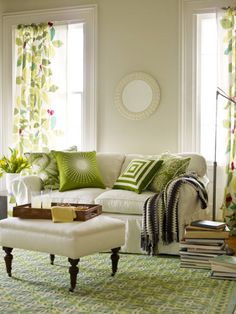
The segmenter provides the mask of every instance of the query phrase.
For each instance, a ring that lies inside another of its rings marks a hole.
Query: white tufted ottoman
[[[80,222],[76,221],[68,223],[54,223],[50,220],[36,219],[31,219],[9,218],[0,221],[0,244],[6,253],[5,260],[7,273],[11,278],[11,267],[13,256],[11,253],[14,248],[19,248],[29,250],[49,253],[52,265],[56,254],[66,256],[71,265],[69,269],[71,285],[70,291],[73,291],[76,285],[77,274],[79,270],[77,265],[81,257],[110,249],[112,250],[111,261],[112,259],[112,276],[116,274],[119,257],[118,253],[120,246],[124,244],[125,240],[125,224],[120,220],[100,215],[94,218],[84,222]]]

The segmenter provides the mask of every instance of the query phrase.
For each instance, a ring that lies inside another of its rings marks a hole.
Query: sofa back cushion
[[[105,153],[97,152],[97,164],[103,181],[106,187],[112,188],[115,182],[119,176],[121,172],[122,165],[125,159],[125,154],[115,153]]]
[[[187,171],[194,172],[200,177],[205,177],[203,176],[207,175],[207,164],[205,159],[202,155],[195,153],[179,153],[181,154],[176,154],[184,157],[189,157],[191,158]]]
[[[200,177],[204,177],[207,173],[207,166],[205,158],[201,155],[196,153],[191,153],[185,152],[187,153],[175,153],[175,155],[185,157],[190,157],[191,159],[188,167],[186,171],[193,172],[194,172]],[[157,159],[161,157],[161,155],[150,155],[132,154],[128,154],[125,156],[125,160],[122,166],[121,172],[122,170],[123,172],[132,159],[139,158],[153,159]]]
[[[160,155],[151,155],[135,154],[127,154],[126,156],[125,154],[125,159],[123,164],[122,167],[121,172],[124,172],[127,167],[133,159],[159,159],[160,157]]]

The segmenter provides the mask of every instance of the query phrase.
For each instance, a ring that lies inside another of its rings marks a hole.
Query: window
[[[223,54],[219,45],[217,45],[221,30],[217,25],[217,14],[222,6],[233,5],[233,1],[224,1],[219,0],[216,5],[214,0],[199,1],[195,0],[191,1],[183,0],[181,2],[181,17],[180,15],[181,29],[180,33],[181,39],[180,51],[181,79],[180,112],[179,135],[179,151],[191,151],[198,152],[204,155],[207,160],[208,168],[208,176],[210,180],[209,189],[209,207],[211,207],[212,195],[213,162],[214,158],[215,122],[216,95],[217,85],[227,91],[224,82],[224,74],[222,70],[225,66],[224,61],[218,59]],[[218,164],[217,173],[217,192],[217,208],[220,208],[223,198],[223,191],[225,183],[224,174],[224,139],[225,133],[222,122],[225,114],[224,109],[224,101],[218,98],[217,143],[217,160]]]
[[[215,93],[217,85],[217,43],[216,14],[199,14],[197,17],[197,65],[197,96],[198,94],[197,106],[199,109],[199,142],[198,144],[200,153],[204,155],[207,160],[213,160],[214,146],[214,131],[215,109]],[[209,139],[213,139],[210,142]]]
[[[56,118],[56,123],[55,128],[57,136],[54,136],[53,141],[50,148],[57,149],[74,145],[77,145],[78,149],[82,150],[82,123],[83,105],[85,105],[84,98],[83,82],[84,80],[83,68],[84,62],[83,54],[84,48],[84,28],[83,23],[73,24],[55,25],[57,39],[61,40],[63,44],[56,52],[55,56],[52,60],[51,68],[53,74],[52,81],[59,89],[50,95],[51,101],[51,111]]]
[[[217,42],[218,31],[217,28],[217,17],[215,13],[197,14],[197,48],[196,46],[197,53],[196,59],[197,65],[197,79],[196,84],[197,96],[196,105],[199,111],[198,132],[198,139],[199,141],[197,145],[200,153],[209,161],[213,161],[215,157],[214,155],[215,147],[215,119],[217,118],[216,132],[217,132],[217,161],[220,165],[224,163],[225,143],[225,131],[223,127],[223,122],[226,112],[224,108],[224,100],[222,103],[222,99],[218,99],[217,115],[216,112],[216,91],[218,86],[222,86],[218,77],[222,78],[223,74],[223,70],[219,61],[219,54]]]
[[[59,54],[56,54],[55,62],[52,65],[54,76],[55,85],[60,87],[53,95],[52,103],[56,104],[60,104],[60,112],[58,111],[57,127],[62,136],[55,141],[52,148],[60,149],[72,145],[76,144],[79,149],[87,150],[96,149],[96,82],[95,78],[96,70],[96,23],[97,9],[95,5],[70,8],[66,8],[55,10],[34,11],[22,13],[6,14],[3,18],[4,29],[3,34],[4,45],[3,58],[3,73],[4,77],[3,88],[3,102],[4,106],[1,107],[3,129],[7,131],[2,133],[1,142],[3,148],[0,153],[7,153],[9,147],[12,143],[12,115],[14,91],[14,30],[18,24],[25,24],[38,23],[52,21],[58,30],[58,34],[65,43]],[[56,110],[52,104],[52,110]]]

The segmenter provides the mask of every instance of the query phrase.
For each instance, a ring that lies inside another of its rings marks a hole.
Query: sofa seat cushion
[[[79,189],[68,191],[62,192],[56,191],[52,191],[51,194],[52,202],[65,203],[77,203],[90,204],[94,204],[95,202],[94,203],[95,198],[96,198],[105,191],[107,191],[105,189],[97,188],[82,188],[84,189]]]
[[[138,194],[132,191],[111,189],[101,194],[95,199],[95,203],[98,204],[102,205],[102,211],[105,212],[114,213],[129,214],[142,215],[143,213],[143,208],[145,200],[154,194],[154,193],[150,191],[145,191],[140,194]]]

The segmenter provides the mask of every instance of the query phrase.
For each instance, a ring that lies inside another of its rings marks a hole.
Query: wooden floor
[[[233,249],[235,253],[234,255],[236,255],[236,236],[232,236],[227,240],[227,245],[228,243],[229,247]]]

